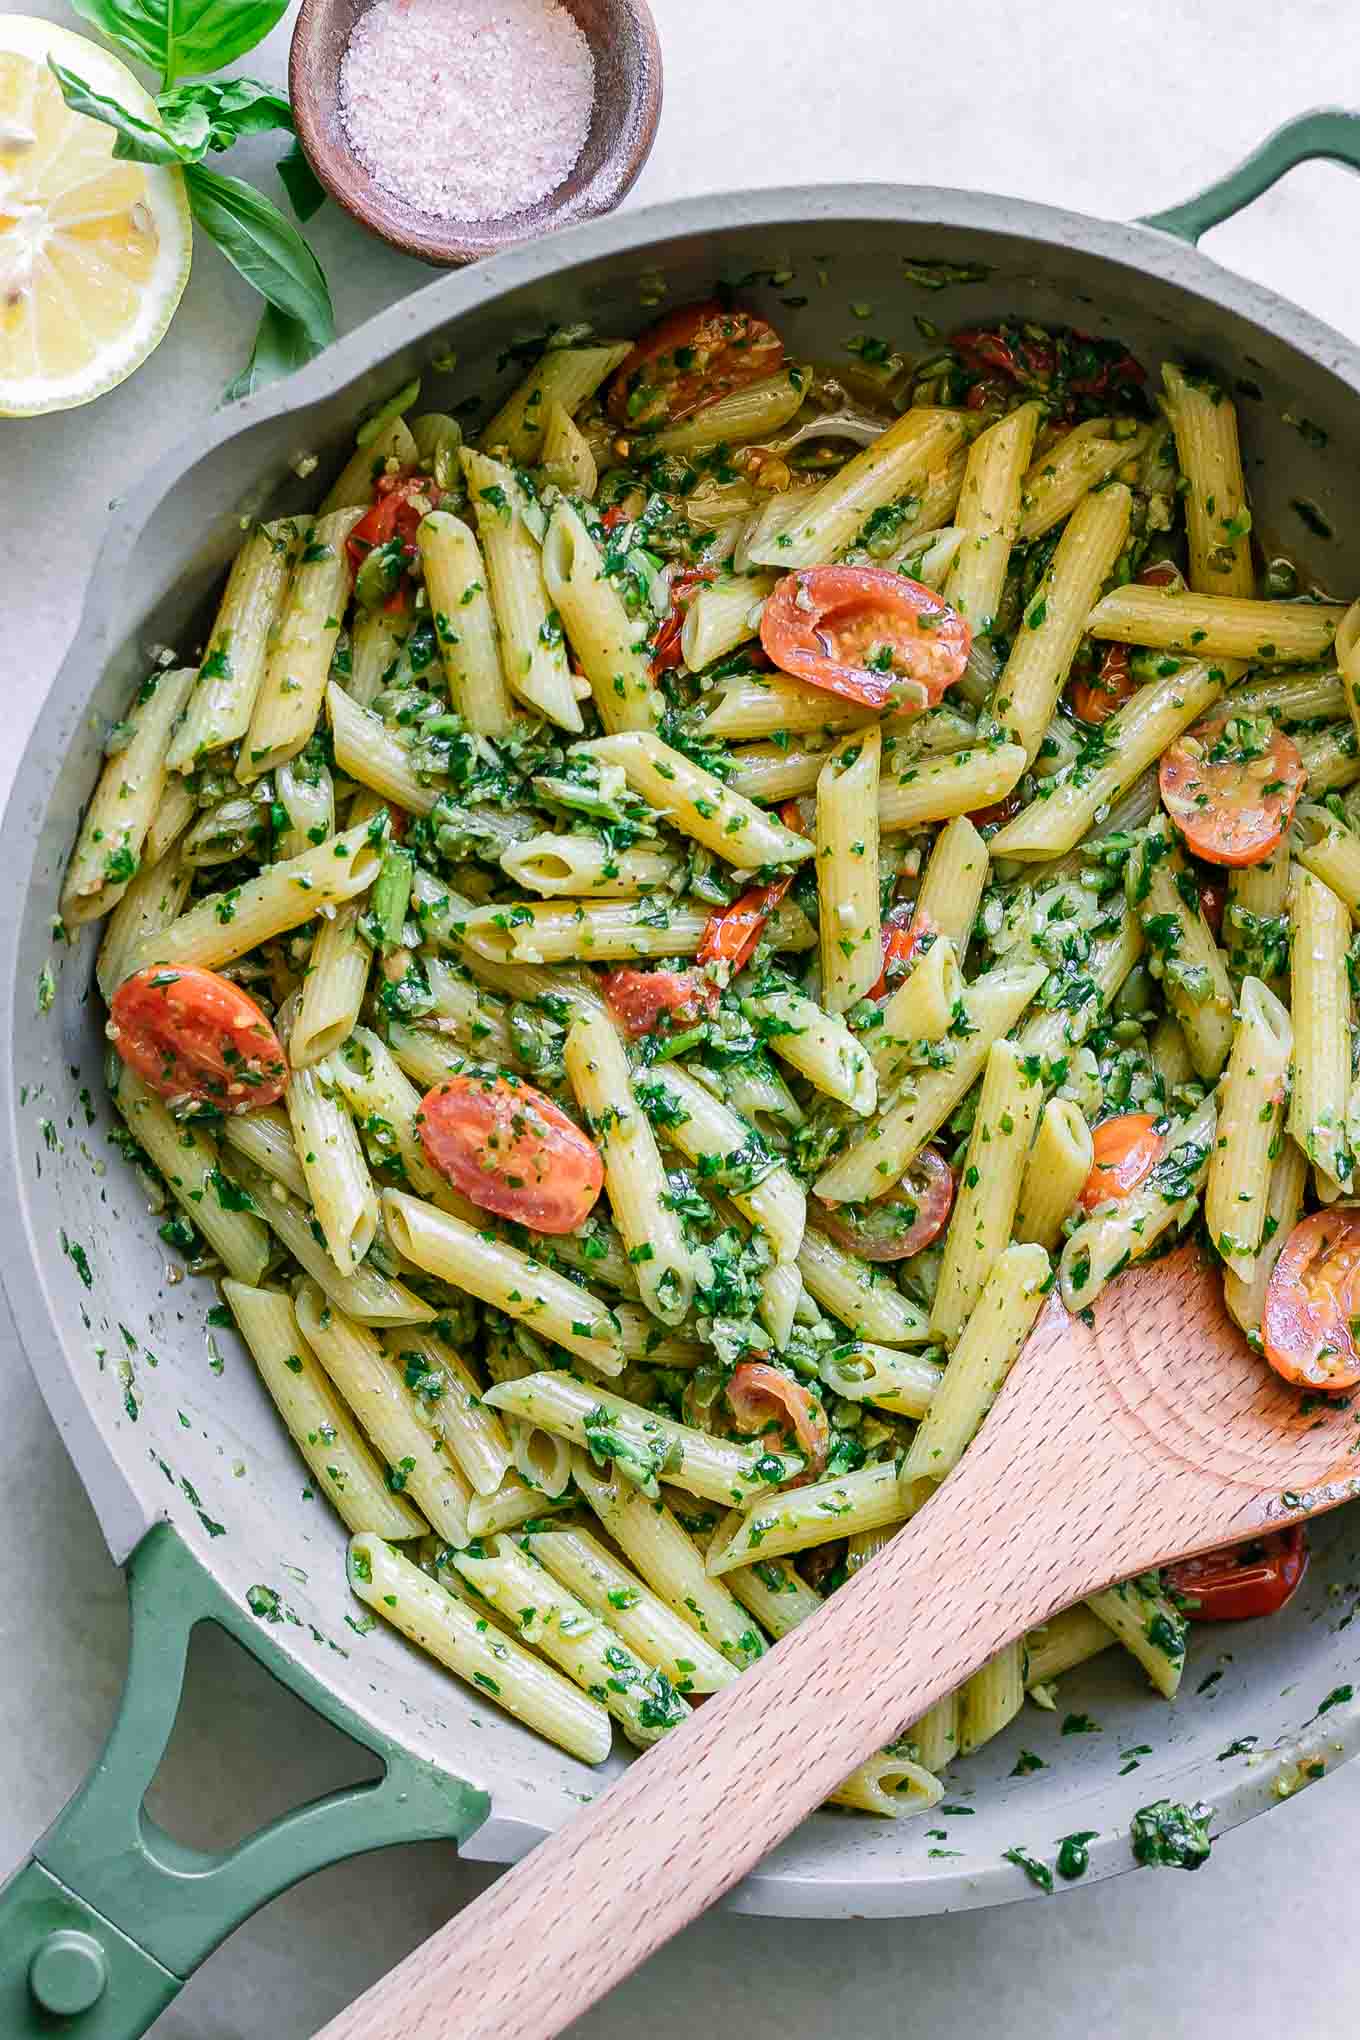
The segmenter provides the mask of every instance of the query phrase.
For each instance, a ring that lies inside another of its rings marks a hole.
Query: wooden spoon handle
[[[1018,1454],[998,1412],[940,1496],[816,1616],[639,1760],[585,1812],[546,1841],[325,2029],[323,2040],[537,2040],[558,2033],[729,1888],[867,1758],[1026,1627],[1112,1576],[1120,1508],[1076,1471],[1065,1522],[1039,1503],[1068,1470],[1041,1449]],[[1125,1492],[1135,1508],[1136,1477]]]

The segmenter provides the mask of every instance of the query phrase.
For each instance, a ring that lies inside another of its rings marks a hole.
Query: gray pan
[[[1010,314],[1120,336],[1152,372],[1167,353],[1201,362],[1237,393],[1256,524],[1339,594],[1359,587],[1360,350],[1313,318],[1196,252],[1197,235],[1309,155],[1360,164],[1360,117],[1325,113],[1290,124],[1224,185],[1153,224],[1119,225],[983,194],[882,186],[778,190],[681,202],[604,219],[447,276],[391,309],[281,386],[215,415],[113,513],[75,640],[22,762],[0,845],[0,985],[14,1048],[4,1099],[12,1165],[1,1173],[7,1294],[35,1372],[130,1585],[135,1617],[128,1694],[102,1763],[0,1898],[0,2031],[50,2033],[28,1982],[36,1952],[38,1992],[95,2000],[70,2029],[103,2040],[140,2031],[231,1926],[300,1875],[340,1856],[410,1837],[454,1836],[469,1856],[509,1862],[569,1818],[602,1779],[512,1723],[382,1626],[356,1633],[338,1520],[304,1494],[298,1461],[270,1403],[229,1332],[206,1332],[207,1285],[166,1283],[166,1255],[133,1177],[110,1144],[90,938],[67,947],[52,935],[61,869],[97,769],[101,734],[145,671],[150,645],[193,648],[245,516],[274,515],[314,502],[366,406],[419,372],[429,407],[506,388],[517,372],[504,351],[551,326],[586,320],[603,333],[640,330],[662,282],[670,305],[708,293],[720,277],[780,325],[796,358],[836,354],[857,330],[852,303],[872,305],[872,331],[910,339],[918,315],[945,331]],[[1092,1829],[1091,1878],[1129,1868],[1129,1818],[1157,1797],[1208,1802],[1219,1830],[1260,1811],[1355,1751],[1360,1709],[1353,1701],[1356,1516],[1347,1508],[1316,1526],[1310,1580],[1282,1616],[1223,1635],[1197,1628],[1180,1700],[1167,1707],[1116,1651],[1067,1677],[1057,1714],[1029,1707],[1006,1735],[952,1772],[948,1792],[974,1810],[949,1822],[949,1853],[935,1853],[924,1823],[821,1812],[732,1895],[737,1907],[786,1915],[911,1915],[1018,1899],[1033,1889],[1001,1852]],[[280,1678],[385,1760],[385,1782],[297,1812],[219,1860],[178,1849],[139,1810],[175,1713],[188,1631],[202,1619],[228,1627]],[[320,455],[321,470],[303,485],[289,465],[304,451]],[[1049,1768],[1012,1777],[1022,1743]],[[1087,1714],[1099,1732],[1063,1735],[1067,1713]],[[429,367],[454,348],[451,377]]]

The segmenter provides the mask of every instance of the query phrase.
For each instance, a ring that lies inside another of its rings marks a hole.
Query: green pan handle
[[[1338,109],[1317,109],[1299,116],[1281,126],[1232,171],[1179,206],[1144,218],[1141,222],[1195,245],[1204,233],[1226,221],[1273,186],[1280,177],[1304,162],[1324,158],[1360,171],[1360,114]]]
[[[127,1679],[117,1719],[92,1773],[0,1895],[0,2032],[6,2040],[137,2040],[199,1964],[250,1913],[312,1871],[358,1853],[400,1842],[439,1838],[462,1841],[487,1818],[488,1796],[385,1739],[283,1652],[266,1628],[221,1588],[170,1525],[159,1525],[138,1546],[127,1566],[132,1629]],[[384,1776],[295,1809],[225,1852],[207,1853],[179,1844],[152,1821],[143,1804],[176,1720],[191,1632],[203,1620],[215,1622],[320,1714],[383,1760]]]

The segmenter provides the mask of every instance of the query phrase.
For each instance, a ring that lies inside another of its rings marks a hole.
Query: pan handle
[[[1280,177],[1304,162],[1324,158],[1360,171],[1360,114],[1342,109],[1314,109],[1283,124],[1229,173],[1180,205],[1144,218],[1139,222],[1196,245],[1204,233],[1228,220],[1274,185]]]
[[[127,1679],[117,1718],[90,1776],[0,1893],[0,2030],[8,2040],[136,2040],[161,2013],[193,1970],[237,1925],[267,1901],[315,1870],[358,1853],[399,1842],[448,1838],[460,1843],[483,1822],[491,1804],[485,1792],[439,1770],[375,1731],[283,1652],[264,1624],[220,1588],[170,1524],[150,1531],[128,1561],[131,1634]],[[225,1629],[271,1673],[385,1764],[383,1778],[343,1790],[286,1814],[229,1850],[214,1855],[186,1847],[161,1830],[145,1811],[144,1799],[175,1725],[191,1631],[205,1619]]]

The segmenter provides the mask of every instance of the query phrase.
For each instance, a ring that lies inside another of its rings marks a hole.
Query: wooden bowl
[[[487,221],[447,221],[409,205],[380,185],[352,148],[339,109],[339,84],[341,61],[356,22],[373,0],[303,0],[292,37],[289,86],[297,132],[307,159],[329,195],[364,227],[400,250],[439,266],[460,266],[485,255],[613,210],[633,185],[649,155],[659,119],[662,93],[662,60],[655,24],[645,0],[561,0],[588,39],[595,63],[595,95],[590,128],[581,155],[566,179],[532,207]]]

